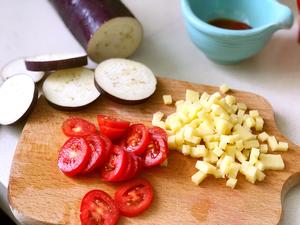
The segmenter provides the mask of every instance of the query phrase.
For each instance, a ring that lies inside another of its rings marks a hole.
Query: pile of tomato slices
[[[162,164],[167,158],[169,152],[167,142],[167,135],[165,131],[158,127],[147,128],[144,124],[132,124],[128,121],[123,120],[104,115],[98,115],[97,118],[99,129],[92,123],[82,118],[70,118],[65,121],[62,126],[63,133],[69,138],[60,149],[58,159],[58,166],[61,171],[68,176],[88,174],[97,169],[100,170],[102,180],[113,182],[125,181],[137,177],[141,172],[143,168],[150,168]]]
[[[131,217],[137,216],[147,209],[151,205],[153,198],[153,189],[151,185],[147,180],[143,179],[137,179],[124,184],[118,188],[115,193],[114,200],[110,195],[105,192],[101,190],[93,190],[88,192],[83,198],[81,203],[80,212],[80,218],[82,225],[99,225],[97,224],[111,225],[115,224],[119,221],[120,214],[124,216]]]

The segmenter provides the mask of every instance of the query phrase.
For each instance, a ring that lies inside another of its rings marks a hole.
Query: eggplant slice
[[[94,81],[94,72],[88,69],[84,68],[74,68],[72,69],[60,70],[52,73],[48,76],[44,82],[42,87],[43,91],[45,97],[52,106],[58,109],[63,110],[76,110],[85,107],[96,100],[100,95],[99,91],[95,88]]]
[[[20,75],[15,75],[6,80],[0,87],[0,125],[8,125],[13,124],[20,121],[28,115],[32,110],[36,104],[38,99],[38,89],[32,79],[28,75],[24,74],[18,74]]]
[[[103,91],[114,100],[120,103],[131,104],[138,104],[144,102],[155,92],[156,88],[157,82],[156,78],[151,70],[147,67],[141,63],[126,59],[110,59],[103,62],[98,65],[95,71],[95,84],[99,91]]]
[[[31,77],[34,82],[38,82],[44,77],[45,73],[40,71],[41,72],[35,72],[27,70],[24,59],[22,58],[11,61],[12,62],[7,63],[2,69],[1,72],[1,76],[2,76],[4,80],[6,80],[12,76],[16,75],[17,74],[25,74]]]
[[[87,65],[87,56],[88,55],[84,54],[59,53],[61,54],[54,54],[42,55],[31,57],[26,58],[25,61],[26,68],[31,71],[49,71],[66,69],[84,66]]]

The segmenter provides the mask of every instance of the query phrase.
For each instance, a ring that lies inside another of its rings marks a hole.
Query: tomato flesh
[[[147,180],[143,179],[137,179],[123,185],[119,188],[117,190],[115,194],[115,200],[121,214],[125,216],[132,217],[136,216],[140,214],[144,211],[151,205],[153,198],[153,189],[151,185]]]
[[[101,166],[102,166],[105,161],[106,154],[105,143],[103,139],[102,139],[97,135],[90,135],[92,136],[87,136],[85,139],[88,143],[90,147],[91,151],[91,156],[89,162],[86,167],[82,172],[82,174],[86,174],[91,172],[95,169]]]
[[[130,122],[106,115],[102,115],[100,114],[96,116],[98,121],[99,127],[104,126],[108,127],[117,128],[125,129],[129,127]]]
[[[147,128],[142,124],[134,124],[130,126],[126,135],[122,140],[120,144],[120,145],[124,147],[127,152],[131,152],[138,155],[142,154],[146,149],[150,141],[150,135]]]
[[[101,139],[104,141],[105,145],[105,150],[104,161],[106,161],[109,157],[110,156],[113,145],[110,139],[106,136],[100,133],[98,135],[100,138]]]
[[[168,137],[167,133],[166,132],[166,131],[159,127],[155,126],[150,128],[149,127],[149,132],[152,136],[155,135],[155,136],[157,135],[163,138],[167,141]]]
[[[90,135],[95,133],[96,131],[96,126],[88,121],[80,118],[74,117],[75,118],[70,118],[65,121],[64,122],[62,126],[63,133],[67,136],[72,137],[82,137]]]
[[[158,165],[165,161],[165,160],[167,157],[169,151],[168,150],[168,146],[166,141],[163,137],[155,135],[152,135],[150,143],[147,147],[147,148],[144,154],[144,166],[147,167],[153,167]]]
[[[117,223],[119,219],[119,210],[116,205],[114,201],[108,194],[103,191],[99,190],[92,190],[85,195],[82,200],[80,210],[80,216],[81,224],[84,225],[113,225]]]
[[[112,140],[115,140],[120,138],[121,137],[126,133],[126,129],[122,128],[116,128],[105,126],[100,126],[100,132],[105,135]]]
[[[126,169],[127,163],[128,161],[127,156],[123,149],[124,148],[122,148],[118,146],[114,146],[112,150],[111,154],[109,158],[102,168],[101,175],[102,179],[106,181],[111,181],[115,182],[116,181],[120,181]]]
[[[88,144],[84,138],[76,137],[70,137],[61,148],[59,152],[58,161],[58,166],[61,171],[65,174],[69,176],[73,176],[79,173],[85,168],[89,161],[90,160],[91,152],[90,148]]]

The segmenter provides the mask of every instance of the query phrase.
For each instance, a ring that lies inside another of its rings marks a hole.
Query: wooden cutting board
[[[55,110],[48,105],[42,96],[39,101],[37,106],[25,126],[15,153],[10,177],[8,197],[12,208],[17,217],[26,224],[80,224],[79,217],[79,208],[81,200],[84,194],[92,189],[101,189],[113,195],[119,184],[112,184],[101,181],[97,173],[84,177],[70,178],[62,174],[57,168],[57,157],[59,148],[67,138],[61,132],[62,122],[70,116],[79,116],[90,120],[96,123],[96,117],[98,113],[113,115],[135,122],[140,122],[150,125],[153,112],[162,111],[169,114],[174,112],[174,106],[167,106],[162,103],[162,94],[171,94],[175,100],[184,99],[186,89],[190,88],[201,92],[205,91],[209,93],[216,92],[218,88],[163,78],[159,78],[157,93],[145,104],[130,106],[117,104],[102,96],[99,100],[83,111],[77,112],[64,112]],[[300,148],[290,142],[277,130],[271,105],[263,98],[255,94],[238,91],[231,91],[239,100],[246,103],[250,109],[258,109],[265,120],[265,128],[268,133],[275,136],[281,141],[288,141],[290,148],[288,152],[282,154],[285,162],[286,167],[284,171],[267,171],[265,181],[252,185],[241,176],[236,189],[232,190],[225,186],[226,180],[209,177],[199,186],[195,186],[191,181],[190,176],[196,172],[195,165],[195,159],[185,157],[174,151],[170,153],[168,168],[155,168],[144,171],[142,177],[146,178],[153,184],[155,191],[155,199],[149,210],[135,218],[122,218],[119,224],[141,224],[150,225],[173,224],[187,224],[234,225],[247,224],[251,225],[278,224],[282,213],[282,199],[289,188],[298,182],[300,167]]]

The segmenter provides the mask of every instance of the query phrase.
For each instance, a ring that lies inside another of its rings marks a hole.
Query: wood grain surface
[[[145,103],[138,105],[130,106],[117,104],[102,96],[94,104],[79,112],[68,112],[58,111],[49,106],[43,97],[40,98],[37,106],[29,118],[25,126],[15,153],[10,177],[8,197],[13,211],[24,224],[80,224],[79,215],[79,208],[81,200],[85,193],[93,189],[101,189],[113,195],[115,190],[121,184],[113,184],[102,182],[96,172],[87,177],[70,178],[62,174],[57,167],[57,157],[59,148],[67,138],[61,132],[62,122],[70,116],[79,116],[90,120],[96,123],[96,115],[100,113],[104,114],[115,115],[133,122],[141,122],[150,125],[153,113],[160,110],[169,114],[175,110],[174,106],[167,106],[162,103],[162,94],[171,94],[175,100],[183,99],[187,88],[193,89],[201,92],[205,91],[209,93],[216,92],[218,88],[163,78],[159,78],[157,92]],[[232,190],[225,186],[226,180],[209,177],[199,186],[195,186],[191,181],[190,176],[196,172],[195,166],[195,159],[185,157],[174,151],[170,153],[168,168],[155,168],[144,171],[141,176],[146,178],[153,184],[155,191],[155,199],[149,210],[135,218],[122,218],[118,224],[143,224],[147,225],[176,224],[243,225],[267,225],[279,223],[282,212],[282,200],[287,190],[299,181],[300,160],[300,149],[280,134],[275,125],[274,114],[270,105],[265,99],[255,94],[238,91],[230,91],[238,100],[246,103],[250,109],[258,109],[265,120],[265,130],[270,134],[274,135],[281,141],[288,141],[290,148],[288,152],[282,154],[286,167],[284,171],[267,171],[265,181],[252,185],[241,176],[236,189]]]

